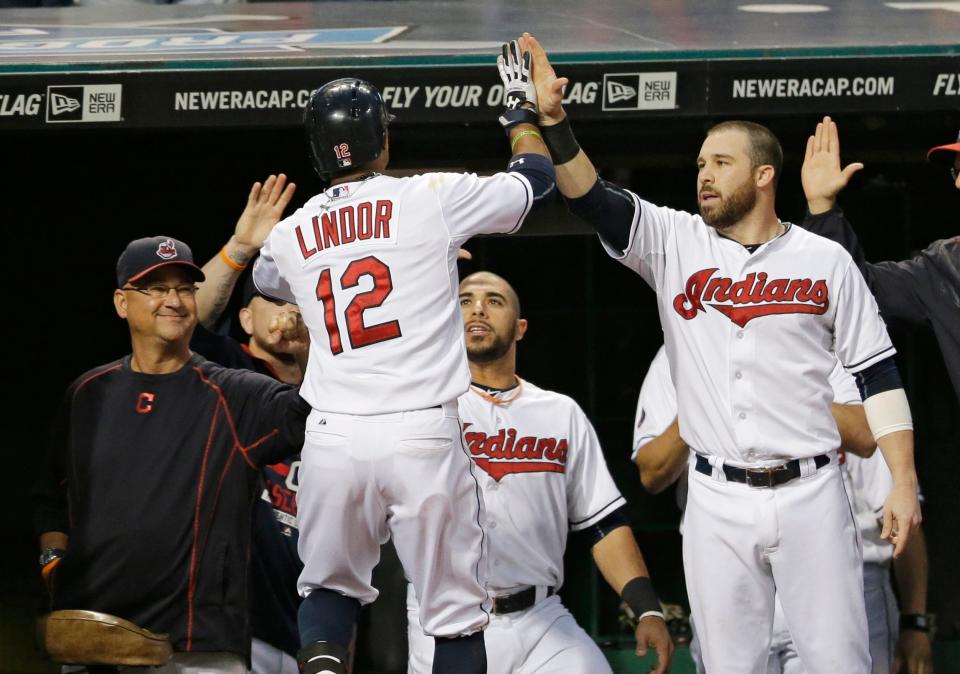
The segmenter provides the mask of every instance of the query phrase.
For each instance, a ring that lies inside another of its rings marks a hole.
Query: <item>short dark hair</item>
[[[777,187],[782,170],[783,158],[783,151],[778,139],[768,128],[755,122],[740,120],[733,120],[720,123],[709,129],[708,136],[718,132],[733,130],[737,130],[746,134],[749,142],[749,154],[753,167],[764,165],[771,165],[774,169],[774,190]]]

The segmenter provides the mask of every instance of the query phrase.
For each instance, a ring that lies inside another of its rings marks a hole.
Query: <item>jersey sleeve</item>
[[[665,347],[661,347],[651,363],[642,385],[638,400],[633,434],[631,460],[634,460],[640,447],[648,443],[666,430],[677,416],[677,406],[676,393],[669,370],[669,364],[666,354]]]
[[[302,450],[306,418],[310,410],[309,404],[299,396],[299,387],[284,384],[264,375],[244,370],[224,370],[224,381],[222,385],[243,445],[248,462],[257,467],[276,463]]]
[[[518,230],[533,204],[533,194],[531,186],[526,177],[516,172],[500,172],[488,177],[480,177],[475,174],[438,173],[425,174],[436,194],[448,232],[453,239],[463,241],[478,234],[512,233]]]
[[[834,396],[834,403],[841,404],[862,404],[862,400],[857,386],[855,377],[847,373],[838,359],[829,377],[829,382],[833,390]]]
[[[834,328],[834,350],[847,372],[853,374],[861,371],[882,360],[895,354],[895,350],[890,339],[875,300],[864,279],[852,260],[848,260],[847,267],[837,294]]]
[[[568,519],[571,530],[578,531],[593,525],[626,503],[616,486],[606,464],[598,438],[592,425],[579,407],[573,404],[574,411],[571,421],[571,446],[568,451],[572,452],[567,478],[567,497]]]
[[[277,239],[281,234],[276,227],[267,238],[254,265],[253,272],[253,282],[258,292],[269,297],[293,304],[297,303],[290,285],[282,275],[274,254],[273,248],[277,243]]]
[[[815,215],[808,214],[801,225],[808,230],[837,242],[850,254],[874,294],[883,315],[889,320],[900,320],[915,324],[924,323],[928,318],[929,307],[936,304],[936,297],[930,302],[929,283],[932,270],[928,268],[928,256],[936,244],[927,249],[926,254],[898,262],[889,261],[876,263],[867,262],[858,237],[841,209],[836,207],[824,213]]]
[[[693,216],[687,213],[655,205],[641,199],[628,190],[624,190],[634,201],[634,217],[629,236],[627,249],[619,250],[608,242],[601,236],[600,240],[608,254],[638,274],[653,288],[658,290],[662,285],[668,244],[678,226],[688,226],[693,224]]]

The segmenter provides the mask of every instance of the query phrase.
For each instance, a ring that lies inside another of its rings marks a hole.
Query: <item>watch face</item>
[[[40,554],[39,563],[41,566],[45,566],[55,559],[62,557],[65,551],[60,549],[46,549]]]

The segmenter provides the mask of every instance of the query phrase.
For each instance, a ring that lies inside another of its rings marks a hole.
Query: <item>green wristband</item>
[[[514,136],[511,140],[511,151],[514,151],[517,144],[523,137],[530,136],[534,136],[538,138],[543,142],[543,137],[539,131],[533,130],[527,130],[521,131]]]

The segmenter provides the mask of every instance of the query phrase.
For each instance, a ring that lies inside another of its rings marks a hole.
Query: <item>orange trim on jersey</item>
[[[193,540],[190,563],[188,573],[188,618],[186,651],[192,651],[192,634],[194,618],[194,601],[196,581],[197,546],[199,535],[199,528],[200,512],[203,495],[203,488],[207,462],[214,437],[214,433],[219,416],[218,411],[223,401],[222,396],[216,405],[211,422],[210,429],[201,464],[200,478],[198,482],[193,527]]]
[[[112,371],[123,368],[123,363],[122,361],[114,365],[101,370],[92,374],[80,382],[75,388],[71,397],[71,405],[75,402],[77,394],[86,385],[97,378]],[[68,457],[70,461],[70,473],[75,475],[77,471],[73,453],[68,451]],[[68,520],[71,527],[74,525],[73,516],[68,507]],[[60,486],[66,486],[69,481],[65,475],[60,482]],[[51,586],[51,594],[52,592],[52,584]]]
[[[225,397],[220,387],[205,376],[200,368],[195,366],[194,370],[202,382],[214,391],[218,398],[202,463],[200,480],[198,487],[194,521],[194,538],[188,580],[188,610],[187,651],[192,651],[192,634],[194,618],[194,599],[198,579],[196,566],[198,546],[202,553],[208,540],[199,541],[199,521],[207,459],[213,440],[213,434],[219,414],[219,409],[223,409],[224,416],[233,438],[233,445],[217,483],[217,487],[214,497],[214,506],[218,502],[222,487],[235,454],[239,451],[248,465],[255,470],[259,468],[249,459],[248,452],[279,433],[277,427],[245,448],[240,441],[238,432]]]
[[[517,390],[510,398],[498,398],[475,386],[476,385],[471,384],[471,391],[482,398],[495,405],[499,406],[508,404],[516,399],[521,395],[523,388],[523,380],[514,373],[514,377],[517,383]]]
[[[123,363],[121,362],[110,367],[97,372],[91,375],[79,383],[73,393],[72,398],[75,398],[80,389],[82,388],[91,381],[109,372],[123,367]]]

